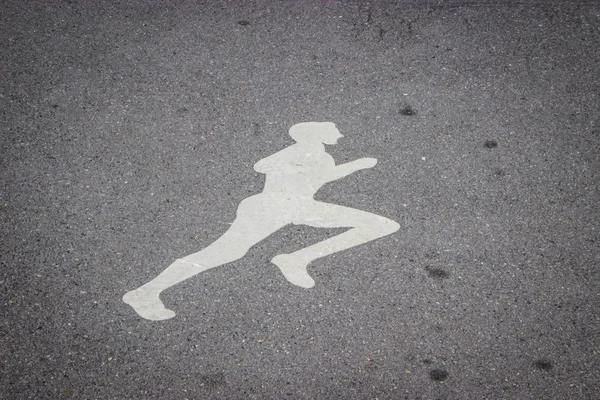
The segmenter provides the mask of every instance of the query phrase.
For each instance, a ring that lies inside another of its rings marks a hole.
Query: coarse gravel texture
[[[6,1],[0,4],[0,399],[596,399],[600,390],[599,185],[600,2],[401,1],[397,2],[157,1]],[[257,245],[242,260],[203,273],[165,292],[162,299],[178,316],[162,323],[143,320],[121,301],[122,294],[150,280],[174,260],[207,246],[227,229],[241,200],[260,191],[264,177],[251,169],[254,162],[293,143],[286,129],[302,121],[334,121],[346,138],[328,149],[339,163],[369,156],[379,159],[376,167],[326,185],[316,198],[368,211],[399,221],[398,233],[316,261],[308,268],[317,285],[309,291],[289,284],[269,259],[342,232],[290,225]]]

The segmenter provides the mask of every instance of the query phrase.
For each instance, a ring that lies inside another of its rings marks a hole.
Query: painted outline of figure
[[[373,158],[364,158],[336,166],[335,161],[325,150],[324,144],[335,144],[342,136],[334,124],[330,122],[306,122],[293,125],[288,132],[296,143],[257,162],[254,166],[255,171],[266,175],[263,192],[244,199],[238,206],[236,218],[227,231],[217,240],[202,250],[177,260],[154,279],[138,288],[125,294],[123,301],[131,306],[141,317],[151,320],[162,320],[174,317],[175,313],[165,307],[159,297],[162,291],[202,272],[240,259],[255,245],[288,224],[301,224],[323,228],[351,228],[345,232],[289,254],[279,254],[270,261],[277,266],[288,281],[306,289],[315,285],[307,270],[308,264],[317,259],[370,241],[390,234],[398,230],[399,226],[396,222],[381,216],[352,208],[316,201],[313,197],[324,184],[344,177],[357,171],[375,166],[377,161]]]

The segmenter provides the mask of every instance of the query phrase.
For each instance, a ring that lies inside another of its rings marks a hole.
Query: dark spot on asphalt
[[[502,169],[501,168],[497,168],[495,169],[494,170],[494,174],[497,176],[501,177],[506,176],[506,172]]]
[[[260,133],[260,124],[257,122],[253,122],[252,124],[253,130],[253,134],[255,135],[259,135]]]
[[[57,104],[52,105],[53,108],[55,109],[59,107]]]
[[[226,385],[225,375],[220,372],[220,373],[204,375],[199,377],[200,386],[210,389],[221,387]]]
[[[237,22],[239,25],[244,26],[250,25],[250,22],[246,20],[241,20]]]
[[[486,142],[485,140],[484,146],[489,149],[496,148],[498,145],[497,141],[493,140],[487,140]]]
[[[438,268],[432,268],[428,266],[425,269],[430,277],[438,279],[445,279],[449,277],[451,275],[446,271],[445,270]]]
[[[430,259],[432,259],[437,257],[439,253],[437,251],[433,250],[432,250],[424,253],[425,258]]]
[[[445,381],[448,377],[448,372],[442,369],[434,369],[429,372],[429,376],[431,380],[438,382],[440,382]]]
[[[422,362],[427,365],[431,365],[433,362],[432,360],[428,359],[423,359]]]
[[[177,112],[182,113],[188,112],[189,111],[188,108],[184,107],[180,107],[182,108],[178,108],[177,111]]]
[[[536,360],[533,364],[533,366],[537,369],[545,371],[551,371],[553,368],[553,364],[550,360],[546,359],[538,359],[540,360]]]
[[[417,114],[417,111],[412,109],[412,108],[413,107],[407,106],[400,110],[400,114],[404,116],[413,116]]]

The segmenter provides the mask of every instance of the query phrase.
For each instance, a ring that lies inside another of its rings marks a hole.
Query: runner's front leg
[[[314,287],[314,281],[307,272],[307,265],[317,259],[373,240],[390,234],[398,230],[399,226],[396,222],[381,216],[363,211],[337,205],[319,202],[314,202],[307,209],[304,216],[296,222],[316,227],[330,228],[353,227],[347,231],[328,239],[299,250],[290,254],[282,254],[273,258],[272,262],[277,265],[287,280],[295,285],[306,288]]]

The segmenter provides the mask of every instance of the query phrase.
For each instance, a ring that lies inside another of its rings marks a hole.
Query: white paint
[[[346,227],[351,228],[343,233],[290,254],[279,254],[271,260],[281,271],[288,281],[305,289],[314,286],[314,281],[307,272],[307,265],[314,260],[390,234],[398,230],[400,226],[392,220],[367,212],[314,200],[313,196],[324,184],[344,177],[359,170],[374,167],[377,161],[373,158],[364,158],[336,166],[334,160],[326,151],[323,144],[335,144],[342,136],[332,122],[305,122],[293,126],[288,133],[297,143],[257,162],[254,166],[255,171],[266,174],[263,192],[243,200],[238,207],[236,219],[222,236],[203,250],[177,260],[154,279],[139,288],[129,292],[123,297],[123,301],[131,306],[141,317],[151,320],[163,320],[175,316],[174,312],[165,308],[159,297],[162,291],[201,272],[242,258],[251,247],[288,224],[302,224],[315,227],[330,228]]]

